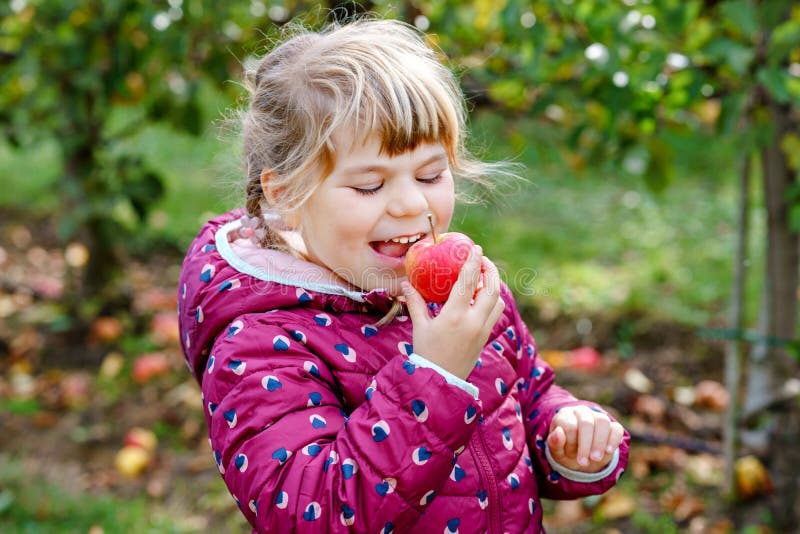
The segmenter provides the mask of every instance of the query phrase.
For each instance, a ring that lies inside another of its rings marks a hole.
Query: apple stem
[[[427,215],[431,230],[434,243],[438,243],[438,238],[435,231],[433,221],[433,215],[431,213],[427,214]]]

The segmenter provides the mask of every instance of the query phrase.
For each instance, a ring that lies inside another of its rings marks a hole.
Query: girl
[[[629,439],[623,428],[598,406],[578,400],[553,383],[553,372],[537,355],[536,347],[495,267],[477,246],[460,272],[458,285],[443,307],[428,306],[406,280],[403,257],[412,243],[429,234],[428,215],[432,215],[437,233],[446,232],[454,210],[455,179],[478,180],[493,167],[471,159],[464,149],[465,106],[456,81],[414,29],[398,22],[363,20],[313,33],[297,33],[264,57],[250,80],[251,102],[243,117],[244,159],[248,177],[246,212],[236,211],[213,219],[201,230],[183,262],[179,298],[183,348],[189,365],[201,386],[211,448],[220,473],[246,518],[258,532],[542,532],[541,498],[571,499],[603,492],[616,483],[627,461]]]

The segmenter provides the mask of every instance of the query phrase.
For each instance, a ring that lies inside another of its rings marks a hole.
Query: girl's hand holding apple
[[[505,304],[500,295],[500,280],[497,268],[491,261],[484,257],[479,246],[473,245],[469,255],[461,268],[447,300],[436,317],[430,317],[427,304],[421,294],[408,282],[402,283],[413,328],[413,342],[414,352],[422,356],[458,377],[464,379],[469,375],[487,341],[492,329],[504,310]],[[484,286],[478,291],[481,278]]]

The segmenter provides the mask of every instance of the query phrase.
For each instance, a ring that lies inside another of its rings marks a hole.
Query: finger
[[[487,337],[491,331],[501,316],[502,316],[506,306],[505,302],[502,298],[498,296],[486,322],[487,327]]]
[[[407,281],[402,281],[401,286],[402,290],[405,297],[409,315],[413,324],[420,324],[428,319],[428,307],[424,299],[414,287]]]
[[[568,408],[559,411],[557,425],[558,427],[562,428],[565,435],[565,441],[564,448],[566,456],[574,457],[577,446],[577,437],[578,421],[573,410]]]
[[[589,458],[593,461],[598,462],[602,460],[606,453],[606,449],[610,432],[610,421],[606,415],[597,413],[594,420],[594,433]]]
[[[482,250],[477,244],[470,252],[470,254],[462,267],[457,280],[445,305],[451,307],[464,307],[468,306],[476,289],[480,273]]]
[[[483,342],[485,344],[489,341],[489,337],[493,329],[497,322],[503,314],[506,305],[504,300],[500,297],[497,297],[493,308],[483,322],[483,327],[481,331]]]
[[[476,294],[474,307],[478,312],[487,314],[494,308],[501,286],[499,272],[495,264],[484,256],[481,265],[484,270],[482,274],[483,278],[483,288]]]
[[[589,456],[594,435],[594,418],[590,410],[586,409],[579,409],[575,411],[578,420],[577,427],[577,451],[576,460],[579,465],[586,466],[589,464]]]
[[[559,426],[549,433],[547,440],[547,446],[553,458],[557,461],[565,457],[565,452],[566,436],[562,427]]]
[[[620,423],[616,422],[612,422],[610,425],[610,432],[607,446],[606,447],[606,453],[613,453],[620,445],[623,439],[624,435],[624,427]]]

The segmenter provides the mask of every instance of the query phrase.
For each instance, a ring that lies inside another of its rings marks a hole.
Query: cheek
[[[367,202],[353,195],[337,195],[323,206],[317,206],[313,216],[315,220],[315,226],[320,233],[328,236],[330,242],[339,243],[332,248],[339,249],[340,244],[349,241],[362,241],[370,228],[370,222],[374,218],[376,209],[373,203]]]
[[[431,207],[438,216],[443,227],[448,227],[454,214],[455,204],[455,194],[452,179],[449,182],[444,184],[430,197]]]

